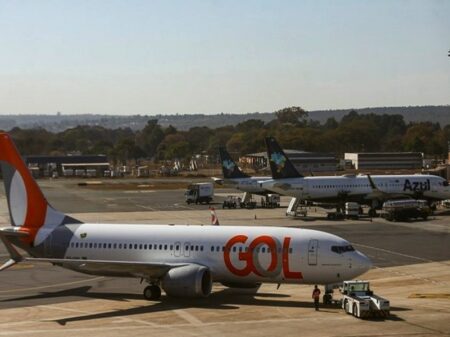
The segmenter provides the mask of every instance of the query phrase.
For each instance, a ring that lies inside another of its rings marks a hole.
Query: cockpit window
[[[443,182],[443,186],[449,186],[449,182],[446,180],[444,181]]]
[[[355,251],[355,249],[350,245],[346,245],[344,246],[332,246],[331,249],[334,252],[340,254],[347,252]]]

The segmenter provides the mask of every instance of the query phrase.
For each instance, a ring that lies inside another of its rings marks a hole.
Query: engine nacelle
[[[194,264],[178,267],[169,270],[162,280],[161,285],[167,295],[177,297],[206,297],[211,293],[212,287],[212,278],[210,270],[207,267]]]

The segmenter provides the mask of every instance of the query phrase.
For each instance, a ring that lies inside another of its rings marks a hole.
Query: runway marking
[[[82,310],[77,309],[65,308],[59,306],[51,305],[39,305],[38,307],[50,309],[60,311],[65,311],[80,314],[90,315],[94,315],[98,313],[99,312],[94,312]],[[128,322],[133,322],[156,327],[157,326],[155,323],[144,321],[145,320],[134,319],[126,317],[120,317],[120,318],[112,323],[116,324],[120,324]],[[52,321],[63,320],[72,318],[72,316],[66,317],[68,316],[63,316],[65,317],[55,318],[48,318],[43,320],[46,321]]]
[[[253,324],[272,323],[295,322],[300,322],[311,319],[311,317],[305,317],[303,318],[271,319],[252,320],[242,321],[213,322],[203,323],[202,321],[200,325],[205,327],[208,326],[232,325]],[[63,327],[65,332],[89,332],[123,330],[136,330],[146,328],[142,326],[130,325],[128,326],[116,326],[112,327],[104,326],[100,327],[78,328],[70,328],[67,326]],[[15,331],[0,331],[0,336],[7,335],[17,335],[21,336],[26,335],[62,332],[60,327],[53,329],[35,329]],[[188,327],[193,325],[190,323],[188,324],[169,324],[155,325],[155,328],[160,329],[178,329],[181,327]],[[327,320],[341,320],[340,315],[332,318],[327,316]],[[188,333],[194,335],[196,335],[185,330],[184,333]],[[36,323],[37,321],[32,322]]]
[[[26,291],[37,290],[49,288],[71,285],[82,283],[103,279],[106,277],[100,276],[102,277],[97,277],[88,279],[70,282],[56,284],[44,286],[34,287],[28,288],[14,289],[10,290],[0,291],[0,293],[25,292],[23,291]]]
[[[135,205],[138,207],[139,207],[149,210],[153,211],[157,211],[156,209],[148,206],[137,204]]]
[[[184,310],[180,309],[175,309],[177,310],[173,310],[174,313],[178,315],[178,316],[191,324],[196,326],[203,325],[204,323],[191,314]]]
[[[414,256],[406,254],[400,253],[393,251],[381,248],[375,247],[357,243],[354,243],[353,245],[362,247],[376,250],[391,254],[409,258],[414,259],[425,262],[435,262],[435,261],[428,259]]]

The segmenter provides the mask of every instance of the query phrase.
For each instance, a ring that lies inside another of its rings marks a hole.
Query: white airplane
[[[376,175],[372,176],[366,175],[322,176],[303,177],[299,173],[273,137],[267,137],[266,143],[273,179],[261,183],[262,188],[284,195],[295,197],[301,200],[340,204],[350,201],[354,201],[371,206],[370,214],[373,214],[377,208],[381,207],[383,201],[401,198],[415,198],[426,199],[430,201],[443,200],[450,198],[450,188],[447,180],[438,176],[421,174],[407,175]]]
[[[10,259],[0,267],[1,271],[21,261],[46,262],[83,273],[95,275],[140,278],[149,284],[144,291],[144,297],[149,300],[160,298],[162,287],[168,296],[191,297],[205,297],[211,293],[213,282],[220,282],[226,286],[242,288],[256,288],[263,282],[331,285],[359,276],[371,268],[371,263],[367,257],[352,247],[348,241],[332,234],[313,230],[276,227],[146,225],[83,223],[52,208],[48,203],[7,133],[0,133],[0,160],[12,226],[0,229],[0,237],[10,255]],[[31,257],[23,257],[15,247],[25,250]]]
[[[215,182],[222,185],[226,185],[251,194],[265,195],[271,192],[262,188],[260,184],[262,181],[272,180],[272,177],[262,176],[264,177],[253,177],[248,175],[242,171],[228,153],[224,147],[220,147],[219,152],[223,175],[224,178],[212,178]]]

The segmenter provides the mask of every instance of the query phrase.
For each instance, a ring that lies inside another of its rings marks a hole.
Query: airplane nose
[[[367,256],[362,253],[358,251],[355,251],[355,253],[352,259],[352,268],[353,270],[357,270],[359,274],[362,274],[366,272],[371,269],[372,265],[373,265],[371,261]]]

